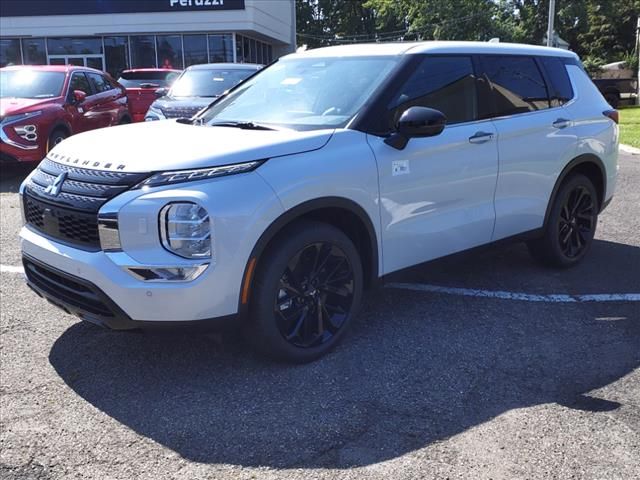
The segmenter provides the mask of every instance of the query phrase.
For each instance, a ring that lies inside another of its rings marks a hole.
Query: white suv
[[[310,361],[325,353],[341,339],[357,310],[363,292],[390,273],[457,252],[508,238],[527,240],[534,257],[562,268],[579,262],[591,247],[598,215],[612,198],[616,181],[618,141],[617,112],[608,105],[571,52],[532,46],[484,43],[428,42],[331,47],[285,57],[230,91],[196,117],[124,126],[73,136],[56,147],[21,186],[26,224],[21,233],[28,284],[41,296],[88,321],[118,329],[194,323],[239,324],[257,349],[290,361]]]

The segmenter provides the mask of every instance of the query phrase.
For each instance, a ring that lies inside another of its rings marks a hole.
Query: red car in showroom
[[[133,121],[138,122],[144,121],[145,116],[150,106],[156,99],[160,95],[164,94],[179,76],[182,70],[148,68],[143,69],[138,69],[126,70],[122,72],[118,81],[126,89],[129,102],[129,106]]]
[[[67,65],[63,66],[13,66],[0,69],[0,163],[37,162],[44,158],[50,149],[70,135],[99,128],[131,122],[125,89],[106,73],[94,69]]]

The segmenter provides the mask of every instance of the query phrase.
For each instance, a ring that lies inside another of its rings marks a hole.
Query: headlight
[[[151,106],[148,110],[145,116],[145,121],[153,121],[157,120],[166,119],[165,115],[163,113],[160,109]]]
[[[212,251],[211,244],[211,235],[209,215],[205,209],[197,204],[190,202],[178,202],[168,204],[161,210],[159,219],[161,240],[164,247],[171,252],[184,258],[195,259],[211,258]]]
[[[157,173],[135,186],[134,188],[153,187],[177,183],[207,179],[252,171],[262,164],[266,160],[260,160],[251,162],[222,166],[202,169],[173,171]]]
[[[36,117],[42,114],[42,111],[37,111],[33,112],[25,113],[21,114],[11,115],[4,117],[1,121],[1,125],[3,126],[19,122]]]

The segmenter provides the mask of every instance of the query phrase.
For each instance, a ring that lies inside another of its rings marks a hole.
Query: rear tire
[[[553,203],[547,223],[542,237],[527,243],[530,252],[535,259],[546,265],[563,268],[570,267],[577,264],[585,257],[591,246],[595,234],[599,209],[597,191],[589,178],[581,174],[575,174],[566,179],[558,191]]]
[[[288,228],[276,237],[262,257],[252,284],[252,294],[250,304],[250,320],[244,330],[245,338],[260,352],[274,358],[295,363],[306,363],[321,357],[338,344],[344,336],[360,304],[363,287],[363,276],[360,258],[352,242],[342,231],[328,224],[312,221],[300,221]]]

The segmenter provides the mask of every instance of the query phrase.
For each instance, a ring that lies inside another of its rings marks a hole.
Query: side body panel
[[[586,154],[595,155],[607,166],[607,174],[605,199],[610,198],[614,189],[618,146],[617,126],[602,113],[609,107],[585,73],[576,65],[566,65],[574,93],[574,98],[563,106],[529,113],[494,119],[498,134],[500,170],[495,199],[496,213],[496,225],[493,241],[543,227],[547,210],[555,186],[563,170],[573,159]]]
[[[576,101],[569,104],[564,107],[574,120],[573,128],[578,139],[577,143],[576,156],[591,154],[597,156],[602,162],[605,169],[606,178],[604,200],[610,200],[615,191],[618,167],[619,135],[619,128],[613,121],[603,115],[603,112],[611,108],[596,87],[583,70],[577,66],[569,65],[567,69],[574,89],[577,93]]]
[[[577,132],[572,125],[562,128],[553,127],[554,122],[571,116],[563,107],[549,109],[507,117],[494,119],[494,123],[498,131],[498,136],[500,171],[495,196],[496,222],[493,240],[497,240],[538,228],[543,226],[547,205],[557,178],[562,169],[576,156]]]
[[[347,199],[360,206],[369,218],[374,227],[378,247],[379,275],[383,274],[382,267],[383,249],[380,234],[378,195],[378,174],[375,159],[367,143],[366,134],[351,130],[337,130],[327,144],[322,149],[301,154],[272,159],[260,168],[257,172],[271,185],[286,212],[306,202],[330,197]]]
[[[498,165],[495,129],[490,120],[449,126],[439,136],[411,139],[404,150],[397,150],[384,143],[384,138],[368,136],[371,148],[376,157],[380,179],[380,202],[382,238],[385,250],[384,267],[385,274],[439,257],[484,244],[491,240],[495,217],[493,202]],[[484,143],[474,144],[469,139],[480,132],[491,135]]]

